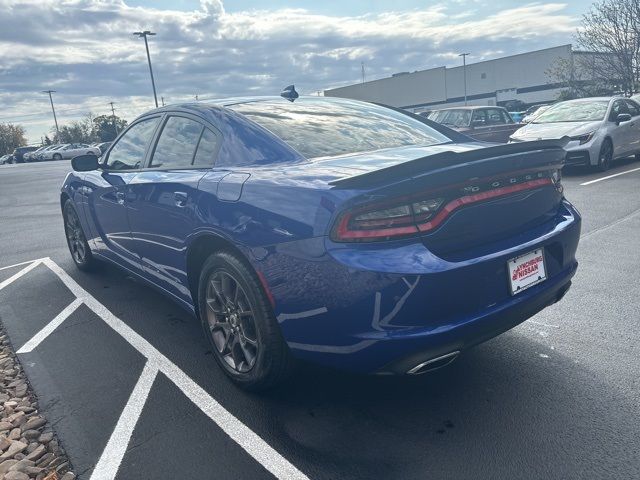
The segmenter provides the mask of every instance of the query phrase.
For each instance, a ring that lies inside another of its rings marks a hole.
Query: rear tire
[[[71,201],[67,200],[64,205],[63,213],[65,233],[69,250],[72,258],[79,270],[86,271],[93,271],[97,266],[97,261],[94,257],[89,246],[77,213]]]
[[[636,153],[634,156],[635,160],[636,161],[640,161],[640,153]]]
[[[596,168],[598,171],[603,172],[607,171],[610,167],[613,159],[613,145],[610,139],[605,139],[602,144],[599,154],[598,161]]]
[[[243,389],[255,391],[268,389],[281,383],[291,375],[293,368],[293,359],[278,325],[268,298],[259,279],[253,270],[238,256],[230,252],[220,251],[208,257],[204,264],[199,278],[198,295],[198,310],[204,332],[210,343],[215,360],[228,377]]]

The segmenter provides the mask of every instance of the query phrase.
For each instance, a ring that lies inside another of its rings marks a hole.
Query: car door
[[[126,185],[138,174],[146,159],[151,144],[162,115],[144,117],[131,125],[118,139],[99,169],[86,173],[82,190],[84,197],[86,217],[90,231],[92,246],[97,253],[127,268],[140,269],[140,261],[132,247],[131,232],[126,210]]]
[[[171,113],[165,119],[154,149],[149,157],[147,167],[132,179],[127,188],[127,210],[132,232],[133,247],[140,259],[145,275],[150,280],[187,303],[191,301],[186,272],[186,253],[188,237],[193,233],[197,222],[195,210],[199,181],[212,166],[219,142],[220,134],[204,124],[197,118],[186,114]]]
[[[633,132],[633,126],[631,124],[636,122],[623,122],[618,125],[616,119],[619,114],[629,113],[626,102],[622,99],[618,99],[613,102],[609,117],[609,121],[611,125],[610,134],[614,148],[614,158],[622,157],[628,154],[630,149],[631,136]]]
[[[635,154],[640,152],[640,105],[631,99],[626,99],[625,102],[632,119],[629,126],[629,132],[628,155]]]
[[[477,138],[486,141],[504,143],[508,142],[511,135],[518,127],[513,121],[506,111],[499,108],[487,108],[483,110],[485,116],[484,119],[484,125],[479,129]]]
[[[69,159],[73,157],[74,144],[69,144],[61,149],[60,152],[62,156],[62,159]]]

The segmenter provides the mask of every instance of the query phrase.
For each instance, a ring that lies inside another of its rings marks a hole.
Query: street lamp
[[[52,93],[53,93],[57,92],[53,90],[46,90],[48,91],[43,91],[40,93],[47,93],[49,96],[52,110],[55,124],[58,141],[59,141],[60,137],[58,124],[53,102],[52,99]]]
[[[157,34],[147,30],[140,32],[132,33],[140,38],[144,38],[149,68],[154,95],[154,99],[156,108],[158,107],[158,104],[155,84],[148,45],[147,36],[153,36]]]
[[[467,103],[467,90],[466,69],[466,56],[470,55],[470,53],[462,53],[457,56],[461,56],[463,59],[463,66],[464,86],[464,104],[466,107]]]

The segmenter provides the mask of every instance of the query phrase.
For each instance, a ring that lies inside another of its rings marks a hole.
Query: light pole
[[[464,86],[464,104],[466,107],[467,103],[467,90],[466,69],[466,57],[471,53],[462,53],[457,56],[461,56],[463,59],[463,66]]]
[[[158,106],[158,104],[155,84],[148,45],[147,36],[153,36],[157,34],[147,30],[140,32],[132,33],[140,38],[144,38],[146,51],[152,84],[156,109]]]
[[[112,113],[112,122],[114,127],[115,133],[116,138],[118,134],[117,124],[116,123],[115,110],[114,106],[115,102],[112,101],[108,103],[111,107]]]
[[[53,90],[49,90],[45,91],[42,91],[42,93],[47,93],[49,96],[52,110],[55,124],[58,141],[60,137],[58,124],[53,102],[52,99],[52,93],[53,93],[57,92]]]

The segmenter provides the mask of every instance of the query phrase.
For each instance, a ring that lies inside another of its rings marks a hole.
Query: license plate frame
[[[544,249],[540,247],[517,257],[512,258],[507,261],[507,272],[510,292],[512,296],[520,293],[527,289],[545,281],[547,277],[545,255]]]

